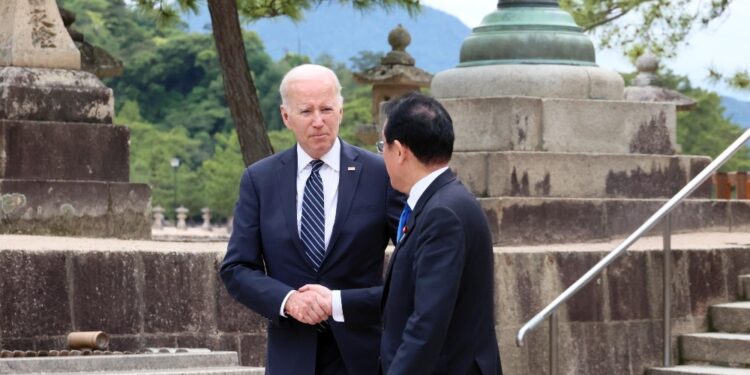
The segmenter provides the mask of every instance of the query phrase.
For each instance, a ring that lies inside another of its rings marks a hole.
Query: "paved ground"
[[[125,250],[160,251],[178,251],[183,250],[216,252],[226,250],[226,242],[175,242],[109,239],[61,237],[14,235],[0,235],[0,250],[14,249],[19,250],[95,250],[104,251],[108,250],[119,251]],[[750,232],[698,232],[686,234],[676,234],[672,236],[672,248],[683,250],[701,250],[731,248],[750,248]],[[520,252],[573,251],[609,251],[615,248],[623,239],[604,242],[577,244],[558,244],[527,246],[496,247],[494,251],[511,253]],[[633,245],[630,249],[635,251],[654,250],[662,249],[662,237],[644,237]]]

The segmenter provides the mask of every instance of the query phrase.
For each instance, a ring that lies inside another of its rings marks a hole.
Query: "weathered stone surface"
[[[688,334],[680,336],[680,352],[683,360],[690,361],[696,361],[729,364],[750,364],[750,357],[746,354],[750,352],[750,335],[742,334],[712,333],[697,333],[695,334]]]
[[[639,320],[645,320],[654,316],[652,309],[657,310],[658,306],[650,306],[648,295],[650,288],[646,265],[646,254],[640,253],[624,258],[613,264],[606,271],[608,284],[610,313],[611,319],[618,321]]]
[[[151,191],[150,186],[146,184],[124,183],[115,183],[110,185],[110,208],[108,220],[108,236],[126,239],[149,239],[151,235]]]
[[[556,65],[527,65],[503,64],[499,65],[453,68],[436,74],[431,83],[431,94],[438,98],[473,98],[507,96],[521,96],[554,98],[621,100],[623,98],[624,82],[621,76],[613,71],[597,67],[587,67]]]
[[[603,277],[599,277],[581,289],[566,303],[567,315],[567,321],[574,322],[579,322],[602,321],[608,315],[606,306],[608,301],[605,292],[602,281]],[[557,269],[559,273],[560,284],[566,288],[571,285],[581,277],[585,271],[591,268],[600,260],[591,256],[583,256],[579,253],[575,252],[566,253],[554,254],[557,261]]]
[[[150,238],[150,231],[150,190],[149,185],[111,182],[44,180],[22,180],[0,179],[0,233],[46,234],[97,237],[142,238]]]
[[[604,215],[604,206],[601,201],[589,200],[572,200],[566,201],[550,199],[528,198],[484,198],[479,201],[487,216],[494,244],[548,243],[554,243],[580,241],[608,237],[603,219]]]
[[[178,253],[143,253],[144,281],[144,330],[150,332],[205,332],[214,331],[216,326],[215,305],[215,284],[216,272],[213,254],[199,254],[191,255],[184,252]]]
[[[639,103],[616,101],[594,101],[549,99],[543,101],[543,119],[544,133],[543,137],[544,149],[551,151],[572,152],[597,152],[647,154],[673,154],[679,150],[676,141],[676,116],[674,105],[662,103]]]
[[[682,365],[669,368],[652,368],[647,370],[646,375],[747,375],[747,370],[739,368],[731,368],[703,365]]]
[[[667,200],[661,199],[539,198],[533,197],[500,197],[479,199],[487,217],[494,244],[501,245],[556,243],[596,240],[629,235],[658,210]],[[671,212],[673,233],[697,230],[730,231],[750,224],[750,217],[744,216],[745,206],[750,206],[749,201],[721,201],[697,199],[688,199]],[[654,235],[661,235],[661,229],[658,225],[648,233]],[[744,206],[741,210],[733,207]]]
[[[266,346],[266,336],[264,332],[260,334],[244,335],[240,338],[240,350],[239,348],[240,362],[243,364],[251,366],[265,366]]]
[[[446,98],[441,101],[453,119],[455,135],[454,150],[458,152],[471,151],[532,151],[631,154],[673,154],[679,150],[676,140],[676,117],[673,105],[661,103],[638,103],[622,101],[558,99],[548,99],[505,96],[507,97]]]
[[[720,332],[737,333],[750,333],[750,302],[745,301],[741,302],[735,302],[712,305],[710,308],[710,316],[713,329]]]
[[[39,242],[44,250],[31,246],[32,238],[20,242],[0,237],[0,244],[18,249],[0,251],[0,269],[10,271],[0,273],[0,314],[8,317],[6,300],[19,301],[15,305],[33,309],[33,291],[59,287],[54,294],[63,296],[63,301],[53,300],[43,302],[52,312],[65,311],[64,321],[52,336],[38,328],[39,320],[0,322],[0,348],[47,350],[64,342],[65,333],[79,325],[79,309],[97,301],[111,305],[116,316],[120,308],[128,305],[148,317],[143,326],[122,323],[122,332],[111,335],[111,349],[136,351],[148,347],[207,347],[213,350],[237,350],[244,365],[262,365],[265,354],[265,320],[238,305],[222,311],[227,298],[218,280],[217,266],[225,251],[225,244],[180,244],[93,239],[79,246],[71,246],[72,238]],[[661,364],[661,251],[658,244],[641,246],[626,253],[560,309],[560,361],[562,373],[589,375],[614,374],[641,375],[644,368]],[[547,323],[530,332],[522,349],[515,346],[515,335],[521,326],[612,249],[608,244],[579,244],[494,249],[496,326],[505,372],[511,374],[547,374],[548,344]],[[700,330],[705,316],[694,315],[688,296],[706,294],[704,288],[722,288],[715,285],[731,283],[730,277],[745,268],[728,271],[727,265],[747,262],[747,247],[724,242],[719,250],[696,249],[686,250],[675,244],[673,279],[673,335]],[[29,277],[42,285],[33,289],[16,290],[18,285],[27,285]],[[699,284],[710,271],[722,279],[709,279],[709,286]],[[114,279],[103,283],[84,282],[99,279],[97,272]],[[702,265],[723,267],[727,271],[713,272]],[[80,300],[85,293],[84,304],[70,303]],[[748,243],[741,237],[734,242]],[[15,333],[6,333],[11,326]]]
[[[76,330],[87,331],[102,331],[112,334],[139,332],[143,325],[143,301],[140,296],[144,287],[142,273],[137,271],[141,269],[141,261],[136,253],[88,252],[84,254],[79,253],[72,257],[71,274],[73,278],[73,302],[74,326]]]
[[[84,373],[99,372],[103,370],[115,372],[141,370],[148,370],[152,371],[185,369],[187,373],[192,368],[228,367],[238,365],[237,353],[231,352],[213,352],[207,353],[148,354],[124,355],[80,356],[76,357],[60,358],[49,357],[45,358],[25,358],[11,361],[7,360],[0,361],[0,373],[56,373],[60,372],[75,373]]]
[[[739,281],[740,283],[741,297],[745,300],[750,300],[750,275],[745,275],[741,276]]]
[[[742,281],[742,275],[750,275],[750,253],[741,248],[729,249],[723,252],[723,256],[725,257],[725,268],[727,283],[727,296],[729,301],[740,300],[747,299],[743,296]]]
[[[710,161],[708,157],[617,154],[583,154],[540,152],[503,151],[499,152],[465,152],[455,153],[450,166],[477,197],[518,196],[588,198],[669,198],[680,190],[693,176],[694,169],[699,165],[707,165]],[[711,189],[701,189],[693,194],[692,198],[710,198]]]
[[[80,54],[65,28],[55,1],[49,0],[4,0],[0,8],[0,19],[5,20],[0,25],[0,66],[17,66],[74,69],[80,69]]]
[[[37,121],[14,121],[0,120],[0,179],[38,179],[127,182],[129,178],[129,128],[122,126],[95,124],[43,122]]]
[[[49,336],[67,333],[72,329],[68,294],[70,287],[67,281],[66,262],[67,254],[63,252],[40,252],[34,253],[9,250],[0,250],[0,308],[0,338],[25,338],[37,336]]]
[[[709,305],[720,302],[724,302],[728,298],[726,290],[726,273],[722,253],[718,251],[692,251],[688,252],[690,292],[692,315],[701,316],[705,316],[708,311]]]
[[[81,71],[54,69],[35,69],[12,67],[0,68],[0,119],[13,120],[93,123],[111,124],[114,117],[114,97],[111,89],[103,85],[99,79],[91,73]]]

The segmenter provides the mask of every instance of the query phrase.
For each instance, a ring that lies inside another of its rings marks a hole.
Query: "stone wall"
[[[136,350],[152,346],[208,347],[214,350],[234,350],[239,352],[243,365],[263,365],[265,346],[265,320],[236,304],[226,293],[217,275],[217,270],[226,246],[221,243],[188,244],[109,240],[84,240],[14,236],[0,236],[0,349],[45,350],[64,347],[66,334],[73,330],[103,330],[110,333],[112,350]],[[563,307],[560,315],[561,351],[561,374],[642,374],[645,367],[659,364],[661,360],[661,260],[661,251],[635,250],[628,253]],[[515,336],[519,327],[600,259],[613,244],[495,248],[497,329],[505,373],[510,375],[545,374],[547,365],[547,324],[530,333],[523,348],[515,347]],[[676,250],[674,254],[674,334],[706,329],[706,313],[709,304],[735,299],[737,295],[737,275],[750,273],[750,247],[729,246],[720,249]],[[645,248],[659,249],[659,241],[655,241]]]

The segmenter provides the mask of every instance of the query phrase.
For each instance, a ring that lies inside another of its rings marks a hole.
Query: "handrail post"
[[[559,349],[559,337],[558,312],[554,311],[550,317],[550,334],[549,336],[550,340],[549,344],[550,368],[549,375],[557,375],[559,366],[558,367]]]
[[[663,308],[664,319],[663,324],[664,329],[663,333],[664,345],[664,367],[671,367],[671,305],[671,278],[672,265],[671,242],[671,214],[667,214],[662,221],[663,227]]]

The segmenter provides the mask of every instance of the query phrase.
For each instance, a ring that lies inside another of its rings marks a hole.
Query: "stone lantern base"
[[[6,67],[0,69],[0,233],[46,234],[95,237],[150,238],[150,189],[148,185],[129,183],[129,128],[112,124],[114,113],[114,99],[111,91],[93,74],[76,70]]]

